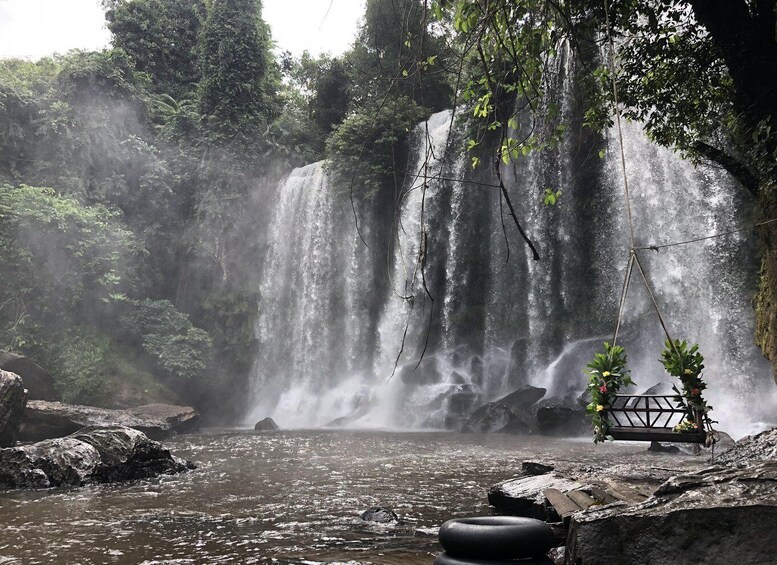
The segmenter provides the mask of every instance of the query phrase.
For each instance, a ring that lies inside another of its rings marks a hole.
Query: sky
[[[55,53],[64,53],[73,48],[92,50],[107,47],[110,42],[110,34],[105,26],[103,11],[98,0],[0,0],[0,58],[19,57],[34,59]],[[363,14],[365,0],[264,0],[263,18],[270,24],[278,48],[299,55],[306,49],[315,55],[324,52],[339,54],[346,50],[353,41],[359,17]]]

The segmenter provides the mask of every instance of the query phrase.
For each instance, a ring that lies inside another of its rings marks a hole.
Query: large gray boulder
[[[27,392],[24,387],[22,379],[16,374],[6,371],[0,370],[0,447],[5,447],[12,446],[16,443],[17,434],[24,411],[27,399]]]
[[[561,436],[582,436],[591,432],[591,425],[585,410],[585,401],[578,395],[573,393],[562,396],[552,397],[543,399],[533,406],[539,433],[544,435]]]
[[[267,417],[262,420],[256,423],[253,430],[260,431],[278,431],[279,427],[275,421],[271,417]]]
[[[150,439],[138,430],[119,426],[104,428],[88,428],[68,437],[46,440],[33,444],[0,449],[0,488],[46,488],[62,486],[79,486],[90,483],[107,482],[147,478],[163,474],[171,474],[183,471],[193,466],[175,458],[157,442]]]
[[[27,357],[6,351],[0,350],[0,369],[14,373],[21,377],[28,392],[28,400],[47,400],[52,401],[61,399],[55,388],[53,376]]]
[[[630,565],[636,563],[649,563],[653,565],[674,565],[680,563],[703,563],[707,565],[728,565],[732,563],[773,563],[777,554],[777,537],[773,531],[777,520],[777,461],[767,461],[744,467],[714,467],[695,473],[673,477],[666,482],[645,502],[632,506],[607,506],[572,515],[565,563],[569,565]]]
[[[24,441],[36,441],[67,436],[86,426],[109,426],[116,425],[129,427],[139,430],[153,440],[163,440],[180,433],[188,433],[199,429],[200,415],[191,407],[160,404],[154,404],[126,409],[108,409],[89,406],[64,404],[59,402],[31,401],[27,405],[18,438]]]
[[[530,426],[519,416],[507,407],[501,404],[492,402],[480,407],[472,413],[463,426],[461,431],[464,433],[500,433],[523,434],[531,433]]]
[[[545,396],[546,392],[545,388],[527,385],[517,389],[511,393],[495,401],[495,402],[506,406],[517,413],[527,412],[532,406]]]

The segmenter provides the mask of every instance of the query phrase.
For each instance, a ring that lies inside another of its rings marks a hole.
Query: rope
[[[776,218],[750,225],[742,228],[717,233],[710,235],[682,241],[672,242],[660,245],[650,245],[633,248],[636,250],[650,250],[657,251],[661,249],[689,244],[743,232],[776,222],[777,222],[777,218]]]
[[[631,251],[629,256],[619,305],[616,326],[612,342],[612,347],[614,348],[617,342],[622,320],[622,316],[625,305],[627,293],[630,283],[633,267],[635,255],[633,251]]]
[[[674,342],[668,330],[650,285],[636,253],[637,252],[632,251],[635,262],[641,274],[646,288],[656,311],[659,321],[670,344],[675,353],[679,355]]]
[[[617,85],[616,82],[615,51],[611,31],[608,0],[604,0],[604,5],[606,20],[606,28],[610,53],[610,63],[614,104],[619,141],[620,153],[628,220],[630,235],[630,247],[632,250],[635,246],[635,240],[633,220],[631,207],[626,165],[625,153],[621,121],[621,114],[619,106]]]

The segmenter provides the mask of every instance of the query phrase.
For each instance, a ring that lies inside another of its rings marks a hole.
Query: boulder
[[[14,373],[21,377],[28,392],[28,400],[47,400],[51,401],[60,399],[60,395],[56,392],[53,376],[27,357],[6,351],[0,350],[0,369]]]
[[[396,513],[392,510],[388,508],[376,506],[370,508],[361,514],[361,519],[365,521],[380,523],[395,523],[399,521]]]
[[[6,447],[13,446],[16,442],[18,430],[23,416],[27,398],[27,392],[24,387],[22,379],[17,375],[8,371],[0,370],[0,447]]]
[[[100,456],[100,463],[92,472],[90,478],[99,482],[113,482],[148,478],[163,474],[175,474],[193,466],[174,457],[160,443],[149,438],[141,432],[133,428],[117,426],[108,428],[94,427],[85,428],[69,437],[83,442],[95,448]]]
[[[172,474],[194,467],[175,458],[157,442],[151,440],[140,431],[130,428],[116,426],[107,428],[88,428],[68,437],[45,440],[37,443],[0,450],[0,488],[46,488],[64,486],[79,486],[90,483],[119,481],[153,477],[160,474]]]
[[[526,385],[499,399],[495,402],[506,406],[517,413],[527,412],[532,406],[545,396],[546,388],[537,387]]]
[[[591,428],[590,421],[585,411],[585,406],[577,394],[572,393],[540,400],[533,408],[535,412],[539,433],[544,435],[565,436],[582,436],[590,432]]]
[[[399,368],[398,373],[400,379],[402,383],[413,386],[438,384],[443,381],[443,376],[438,367],[438,361],[434,356],[424,358],[416,368],[416,363],[408,363]]]
[[[731,563],[772,563],[777,552],[777,538],[774,534],[774,525],[777,521],[777,462],[770,461],[737,468],[714,467],[695,473],[673,477],[663,484],[650,499],[638,505],[612,505],[577,513],[572,516],[567,543],[566,563],[570,565],[580,563],[587,565],[647,563],[654,565],[673,565],[679,563],[703,563],[709,565],[727,565]]]
[[[260,421],[255,424],[254,429],[257,431],[275,431],[279,430],[279,428],[272,418],[268,417]]]
[[[461,431],[464,433],[512,433],[516,434],[527,433],[531,433],[531,429],[527,423],[512,411],[504,405],[492,402],[482,406],[473,412],[466,421]]]
[[[502,513],[545,520],[551,516],[543,491],[550,488],[566,491],[583,486],[577,482],[558,476],[554,472],[540,475],[516,478],[502,482],[492,487],[488,493],[488,502]]]
[[[731,465],[744,464],[752,461],[777,460],[777,428],[765,431],[754,436],[748,436],[735,443],[735,444],[715,459],[716,464],[726,464]]]
[[[31,401],[27,405],[18,438],[24,441],[37,441],[66,436],[88,426],[108,426],[117,425],[129,427],[139,430],[153,440],[163,440],[180,433],[187,433],[198,429],[200,419],[198,413],[190,407],[159,404],[154,404],[128,409],[108,409],[89,406],[64,404],[59,402]]]
[[[547,474],[553,471],[555,466],[552,462],[531,461],[522,461],[521,470],[524,475],[530,476],[534,476]]]

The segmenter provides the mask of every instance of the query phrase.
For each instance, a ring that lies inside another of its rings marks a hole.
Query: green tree
[[[107,25],[113,36],[113,45],[125,51],[133,60],[138,71],[147,73],[151,76],[153,88],[156,92],[168,94],[175,98],[187,98],[195,90],[200,77],[197,55],[199,31],[206,13],[204,0],[131,0],[110,6],[106,10]]]
[[[407,98],[433,112],[449,107],[452,99],[452,90],[448,76],[444,71],[444,64],[450,55],[443,39],[432,27],[433,17],[425,2],[418,0],[368,0],[362,25],[353,48],[346,57],[354,83],[359,85],[352,95],[358,105],[369,99],[381,99],[388,95]]]
[[[261,18],[261,0],[213,0],[200,37],[200,54],[201,80],[199,92],[201,114],[205,117],[206,131],[212,136],[210,141],[242,148],[255,148],[263,141],[268,125],[279,110],[273,100],[279,77],[279,73],[270,53],[271,44],[269,28]]]

